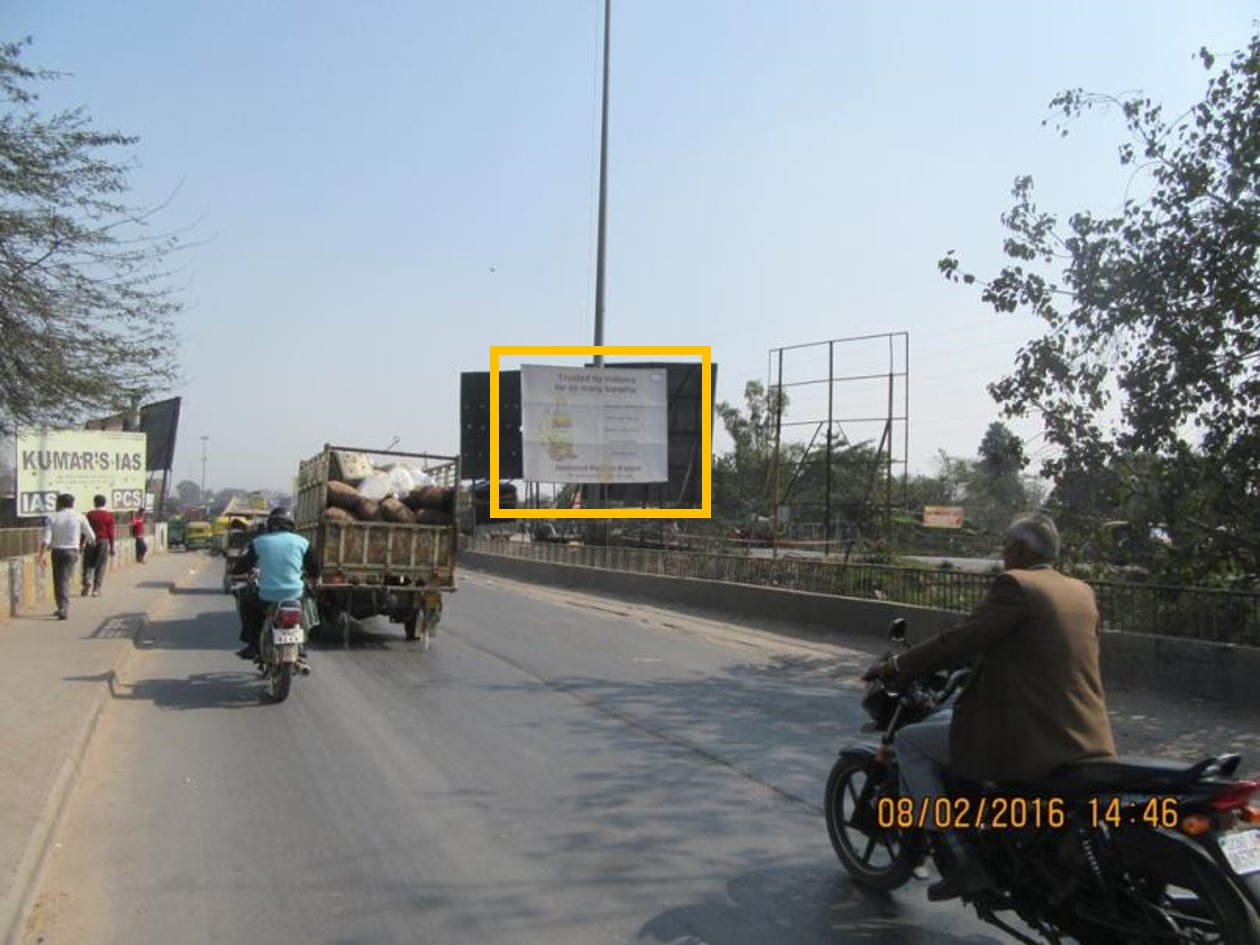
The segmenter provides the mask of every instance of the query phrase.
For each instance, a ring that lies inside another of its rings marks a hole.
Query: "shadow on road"
[[[410,649],[416,646],[415,642],[406,640],[400,625],[394,625],[381,618],[368,618],[363,621],[351,618],[348,648],[344,643],[341,635],[331,628],[316,627],[310,637],[308,647],[313,650],[326,651],[334,651],[346,649],[357,650],[381,650]]]
[[[108,640],[129,639],[136,640],[146,625],[147,617],[144,613],[126,613],[112,615],[104,619],[93,631],[86,635],[83,639],[96,640]]]
[[[187,678],[167,678],[141,679],[132,684],[122,683],[111,672],[109,682],[110,696],[117,700],[138,700],[149,701],[159,708],[180,710],[214,708],[223,709],[255,708],[264,702],[262,691],[258,685],[259,675],[255,672],[213,672],[197,674]]]
[[[116,700],[141,700],[153,702],[158,707],[178,710],[212,708],[249,708],[264,703],[263,693],[258,685],[259,675],[255,672],[222,672],[195,674],[187,678],[168,678],[142,679],[130,684],[121,682],[113,669],[103,673],[83,676],[63,677],[66,682],[107,683],[111,697]]]
[[[179,596],[185,595],[212,596],[223,598],[231,597],[220,587],[188,587],[171,584],[169,593]]]

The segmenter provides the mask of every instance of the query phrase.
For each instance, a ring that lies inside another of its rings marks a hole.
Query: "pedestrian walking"
[[[85,515],[95,536],[95,542],[85,547],[82,563],[82,596],[100,596],[105,573],[111,558],[115,556],[115,536],[116,524],[114,514],[106,509],[106,497],[98,494],[94,498],[94,508]]]
[[[85,543],[95,543],[95,536],[85,516],[74,510],[74,495],[62,493],[56,498],[56,512],[46,520],[38,560],[40,567],[46,567],[49,554],[51,552],[55,596],[57,607],[55,616],[62,621],[68,619],[71,586],[80,551]]]
[[[140,564],[144,564],[147,553],[147,543],[145,537],[145,513],[143,508],[139,508],[132,514],[131,527],[131,532],[135,545],[136,562]]]

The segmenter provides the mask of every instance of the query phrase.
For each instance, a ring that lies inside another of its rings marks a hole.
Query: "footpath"
[[[108,700],[110,681],[123,671],[135,650],[143,647],[148,620],[158,618],[173,588],[211,561],[205,554],[176,552],[150,555],[144,564],[129,562],[110,568],[100,597],[80,597],[77,576],[68,621],[56,620],[51,599],[38,612],[29,608],[18,616],[0,618],[0,914],[0,944],[16,940],[55,828],[71,793],[92,732]]]

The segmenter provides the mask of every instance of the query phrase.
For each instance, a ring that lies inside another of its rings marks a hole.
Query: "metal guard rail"
[[[789,557],[770,558],[616,546],[592,546],[523,542],[479,538],[468,541],[468,550],[553,563],[584,566],[634,573],[735,583],[865,599],[874,599],[964,613],[970,611],[985,597],[994,576],[963,571],[833,562]],[[1096,595],[1104,629],[1196,639],[1260,647],[1260,592],[1234,591],[1157,584],[1089,581]]]

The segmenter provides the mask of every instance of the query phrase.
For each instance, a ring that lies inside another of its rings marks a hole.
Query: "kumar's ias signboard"
[[[74,430],[18,429],[16,438],[17,516],[41,516],[54,512],[56,496],[61,492],[75,495],[75,509],[82,511],[90,510],[95,495],[105,495],[109,508],[119,511],[134,510],[144,505],[146,478],[146,435],[142,433]]]

